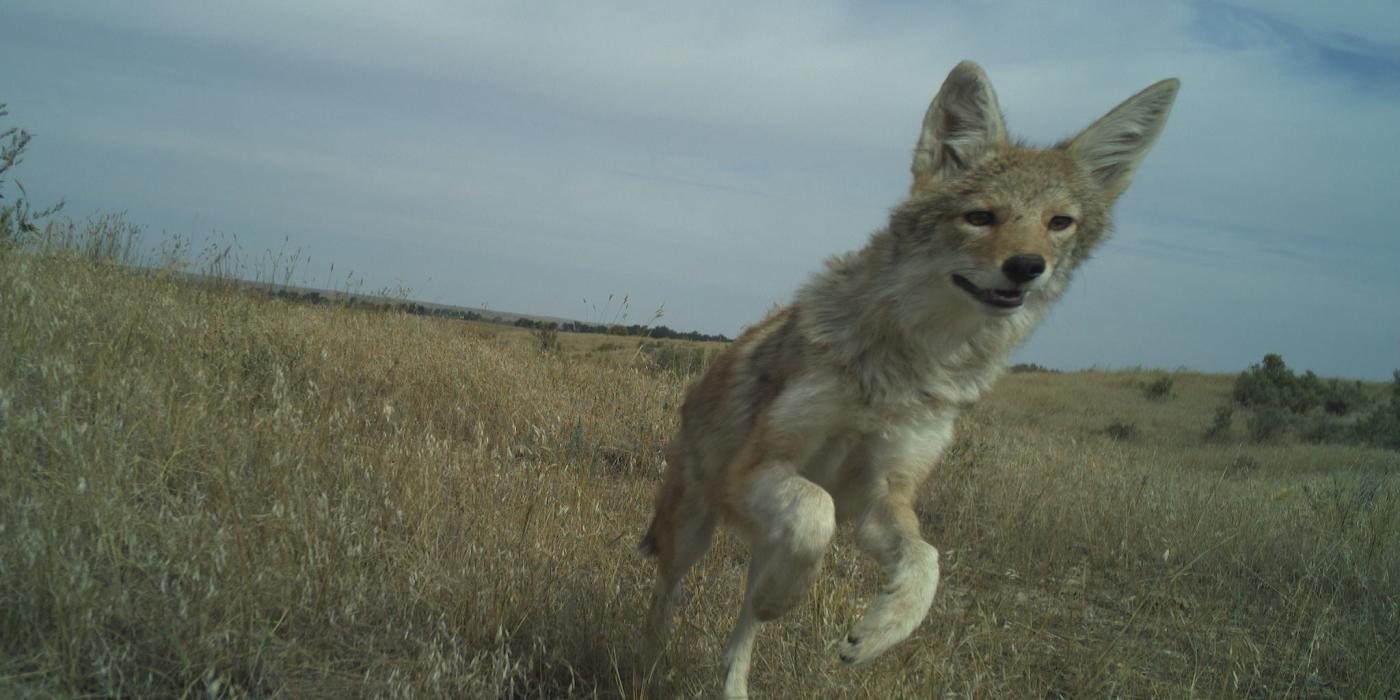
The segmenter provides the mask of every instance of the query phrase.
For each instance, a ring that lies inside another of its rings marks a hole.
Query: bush
[[[1291,423],[1301,438],[1314,443],[1356,442],[1400,450],[1400,369],[1396,372],[1390,400],[1374,407],[1355,422],[1343,422],[1336,418],[1360,412],[1370,401],[1364,385],[1358,381],[1322,380],[1310,370],[1297,377],[1278,354],[1267,354],[1261,363],[1253,365],[1237,377],[1232,394],[1234,402],[1255,410],[1249,422],[1249,431],[1252,438],[1260,442],[1270,440]],[[1319,406],[1323,412],[1309,414]],[[1297,416],[1289,419],[1284,411]],[[1207,436],[1216,434],[1214,426]]]
[[[1395,449],[1400,449],[1400,412],[1393,408],[1383,406],[1376,409],[1362,422],[1357,425],[1355,431],[1358,438],[1367,443],[1380,447]]]
[[[1253,365],[1237,378],[1233,391],[1233,398],[1240,405],[1253,408],[1265,406],[1280,407],[1296,413],[1305,412],[1320,402],[1321,385],[1316,375],[1310,371],[1300,378],[1288,367],[1281,356],[1276,354],[1266,354],[1261,363]]]
[[[1253,458],[1247,455],[1240,454],[1235,456],[1227,466],[1225,471],[1227,476],[1244,476],[1258,470],[1260,466],[1259,462]]]
[[[1219,407],[1216,412],[1211,425],[1206,432],[1205,437],[1208,440],[1222,440],[1228,437],[1232,428],[1233,418],[1233,408],[1227,405]]]
[[[1115,422],[1106,427],[1103,432],[1112,439],[1118,441],[1129,441],[1136,437],[1138,431],[1135,423]]]
[[[21,162],[32,136],[23,129],[11,127],[0,131],[0,248],[32,242],[39,231],[38,220],[49,217],[59,211],[64,206],[62,202],[47,208],[35,211],[32,207],[22,185],[16,180],[19,195],[6,204],[3,186],[6,177],[12,177],[11,170]],[[0,103],[0,117],[8,116],[7,105]]]
[[[1307,416],[1299,430],[1300,437],[1303,441],[1314,444],[1341,443],[1351,441],[1356,435],[1355,427],[1339,420],[1333,416],[1325,413],[1317,413]]]
[[[658,371],[669,372],[677,376],[686,377],[702,373],[721,350],[700,345],[680,344],[668,342],[648,342],[640,345],[640,350],[648,359],[652,367]]]
[[[1253,365],[1237,377],[1232,394],[1235,402],[1246,407],[1277,405],[1281,403],[1281,396],[1287,386],[1291,386],[1294,379],[1292,372],[1286,366],[1281,356],[1274,354],[1266,354],[1262,363]]]
[[[1253,365],[1237,378],[1232,395],[1236,403],[1248,407],[1273,406],[1285,409],[1293,413],[1305,413],[1319,406],[1329,413],[1340,416],[1347,415],[1367,403],[1367,396],[1361,382],[1345,382],[1334,379],[1324,382],[1311,371],[1306,371],[1300,376],[1295,375],[1278,354],[1267,354],[1261,363]]]
[[[1324,391],[1324,386],[1316,374],[1309,370],[1296,380],[1291,392],[1286,395],[1287,407],[1295,413],[1303,413],[1321,404]]]
[[[1355,426],[1355,436],[1361,440],[1376,446],[1400,450],[1400,369],[1393,374],[1392,392],[1388,401],[1376,407]]]
[[[1275,406],[1264,406],[1257,409],[1250,417],[1248,423],[1249,434],[1255,442],[1267,442],[1276,437],[1283,429],[1286,423],[1283,412]]]
[[[1367,403],[1367,396],[1361,382],[1344,382],[1333,379],[1321,391],[1321,399],[1324,410],[1330,414],[1338,416],[1345,416],[1355,411]]]
[[[1143,386],[1143,393],[1148,400],[1166,400],[1174,397],[1173,391],[1174,381],[1170,376],[1162,376],[1156,380],[1148,383]]]
[[[556,353],[561,349],[559,331],[552,326],[540,326],[531,331],[532,336],[536,342],[537,346],[542,352],[551,353]]]

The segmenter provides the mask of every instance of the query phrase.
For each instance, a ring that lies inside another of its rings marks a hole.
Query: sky
[[[907,190],[909,161],[923,112],[949,69],[963,58],[981,63],[995,87],[1012,134],[1043,145],[1071,135],[1149,83],[1176,76],[1183,85],[1165,131],[1115,210],[1115,232],[1015,359],[1062,369],[1144,367],[1236,373],[1271,352],[1324,376],[1388,379],[1400,358],[1400,3],[1283,1],[1201,2],[898,2],[518,3],[245,0],[237,3],[44,0],[6,0],[0,11],[0,100],[10,108],[0,127],[21,126],[35,137],[17,175],[38,205],[65,198],[69,217],[120,211],[152,241],[184,239],[196,255],[209,241],[236,241],[249,264],[298,253],[293,283],[367,291],[407,288],[421,301],[602,322],[648,323],[659,306],[668,327],[733,336],[791,294],[828,256],[861,247]]]

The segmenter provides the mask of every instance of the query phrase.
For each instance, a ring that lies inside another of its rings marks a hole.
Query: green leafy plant
[[[1166,400],[1174,397],[1173,389],[1174,381],[1171,377],[1164,375],[1153,381],[1145,384],[1143,387],[1144,396],[1149,400],[1157,401]]]
[[[1135,438],[1139,432],[1135,423],[1118,421],[1110,424],[1103,430],[1104,434],[1117,441],[1129,441]]]
[[[18,179],[13,180],[19,195],[6,198],[4,185],[7,179],[13,177],[11,171],[20,164],[32,138],[28,132],[17,127],[10,127],[0,131],[0,246],[10,247],[31,241],[40,233],[39,221],[56,213],[64,206],[62,201],[46,208],[34,209],[22,184]],[[6,104],[0,102],[0,118],[9,115]]]
[[[1219,407],[1216,412],[1212,421],[1211,425],[1205,433],[1205,439],[1214,441],[1222,440],[1228,437],[1232,429],[1234,409],[1229,405]]]
[[[1285,428],[1286,420],[1282,411],[1275,406],[1266,406],[1258,409],[1250,416],[1247,424],[1250,436],[1255,442],[1267,442],[1275,438]]]

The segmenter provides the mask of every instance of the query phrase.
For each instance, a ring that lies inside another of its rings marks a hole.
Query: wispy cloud
[[[1185,84],[1167,131],[1119,208],[1119,231],[1025,352],[1065,366],[1143,364],[1234,370],[1270,351],[1324,373],[1385,377],[1400,357],[1400,180],[1390,155],[1399,150],[1395,3],[1234,2],[945,4],[805,2],[662,5],[426,2],[60,3],[19,0],[0,13],[9,33],[0,48],[13,117],[40,134],[24,176],[32,191],[65,194],[74,208],[121,208],[158,230],[233,229],[255,249],[291,237],[319,259],[359,271],[373,286],[401,280],[433,300],[568,316],[580,313],[576,299],[630,291],[638,308],[667,301],[667,325],[732,333],[790,292],[827,255],[859,246],[907,186],[907,159],[923,109],[948,68],[963,57],[982,61],[997,86],[1012,130],[1041,143],[1067,136],[1152,80],[1178,76]]]

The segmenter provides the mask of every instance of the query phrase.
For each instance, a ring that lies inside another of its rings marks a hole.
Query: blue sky
[[[36,138],[18,176],[38,202],[66,197],[70,216],[123,210],[153,238],[235,236],[249,258],[288,247],[307,257],[294,281],[328,287],[351,270],[366,290],[405,285],[420,300],[600,321],[607,295],[630,296],[629,322],[644,322],[664,303],[663,325],[733,335],[790,294],[829,255],[859,247],[907,188],[908,159],[923,111],[948,69],[965,57],[981,62],[996,86],[1012,133],[1045,144],[1070,134],[1156,79],[1179,77],[1184,85],[1165,133],[1116,210],[1117,231],[1017,358],[1061,368],[1141,366],[1234,372],[1272,351],[1323,375],[1385,379],[1400,363],[1400,165],[1400,5],[1393,2],[1093,3],[667,3],[95,2],[12,0],[0,8],[0,100]]]

